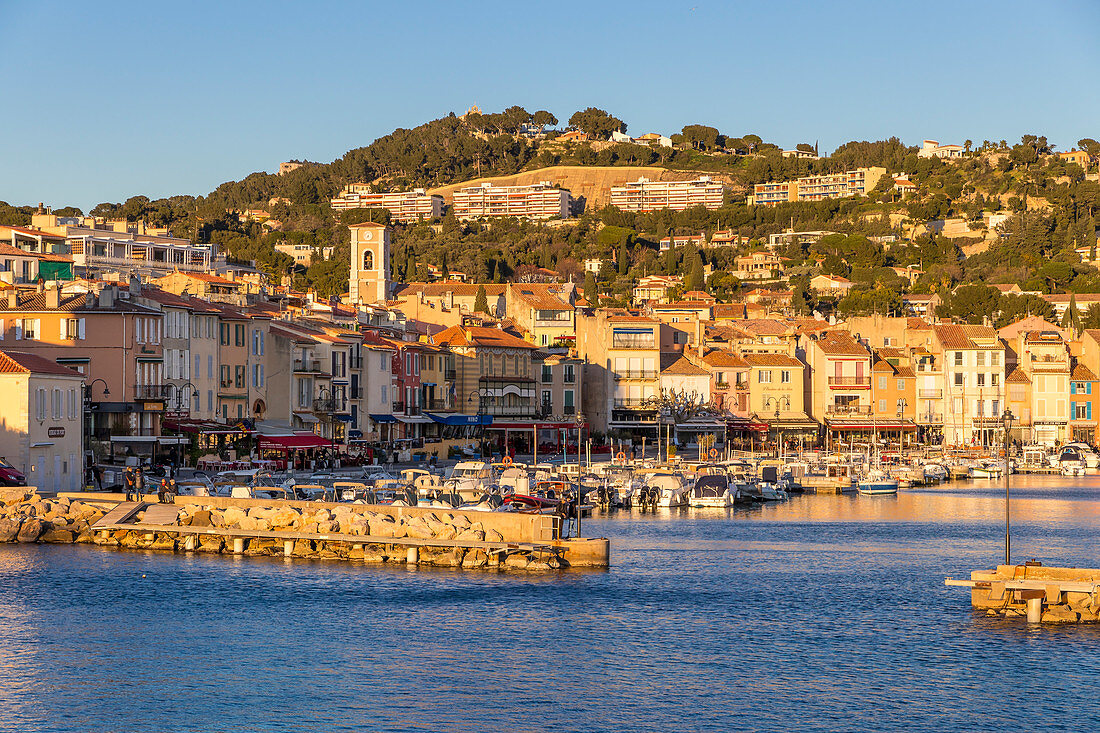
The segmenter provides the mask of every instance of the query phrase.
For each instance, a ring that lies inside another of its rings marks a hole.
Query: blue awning
[[[370,414],[369,416],[374,422],[379,423],[395,423],[396,419],[393,415],[389,414]]]
[[[465,415],[461,414],[443,415],[439,415],[431,413],[425,413],[432,420],[437,423],[454,426],[487,426],[492,424],[493,418],[491,415]]]
[[[348,439],[361,439],[363,436],[362,431],[357,429],[349,429],[347,432]]]
[[[352,420],[351,415],[345,414],[334,414],[335,419],[345,422],[351,422]]]

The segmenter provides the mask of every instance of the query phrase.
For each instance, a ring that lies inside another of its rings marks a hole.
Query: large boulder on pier
[[[24,521],[18,532],[17,539],[19,543],[32,543],[37,541],[47,528],[47,524],[42,520],[36,517],[32,517]]]
[[[0,543],[9,543],[15,541],[17,537],[23,521],[21,518],[2,518],[0,521]]]
[[[46,530],[40,537],[39,541],[45,543],[70,544],[75,541],[76,536],[71,530],[55,527]]]

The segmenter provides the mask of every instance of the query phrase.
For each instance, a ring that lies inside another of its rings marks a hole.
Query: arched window
[[[363,254],[363,270],[374,270],[374,258],[373,251],[369,250],[365,250]]]

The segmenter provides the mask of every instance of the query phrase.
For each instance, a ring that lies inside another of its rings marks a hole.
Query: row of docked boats
[[[785,500],[803,490],[788,472],[785,476],[774,470],[760,474],[756,465],[738,460],[722,463],[664,466],[646,463],[556,464],[525,465],[508,461],[497,463],[473,460],[460,462],[444,473],[414,467],[391,475],[378,466],[369,466],[356,476],[316,473],[304,477],[263,471],[226,472],[212,476],[201,474],[178,482],[179,495],[326,501],[450,508],[479,511],[512,511],[571,515],[598,507],[722,507]]]

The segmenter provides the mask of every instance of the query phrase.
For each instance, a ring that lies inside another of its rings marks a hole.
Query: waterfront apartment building
[[[886,168],[876,167],[856,169],[840,173],[807,176],[790,181],[755,184],[749,203],[754,205],[771,206],[786,202],[805,201],[816,201],[864,195],[875,188],[882,176],[886,175]]]
[[[809,340],[805,349],[806,375],[804,386],[812,416],[825,425],[834,438],[854,431],[869,432],[873,430],[871,415],[871,356],[867,349],[847,331],[829,331]]]
[[[606,431],[612,429],[625,431],[637,436],[655,438],[658,422],[657,410],[649,401],[660,395],[660,374],[662,347],[662,329],[667,329],[657,318],[602,311],[590,316],[577,317],[577,353],[586,363],[585,386],[585,412],[594,430]]]
[[[546,181],[533,184],[518,186],[496,186],[489,183],[457,189],[453,195],[453,211],[456,217],[461,220],[495,217],[514,217],[526,219],[546,219],[557,218],[564,219],[569,217],[571,196],[569,191],[558,187]]]
[[[1057,444],[1068,440],[1070,414],[1069,405],[1071,366],[1068,346],[1057,331],[1031,331],[1020,333],[1013,347],[1017,356],[1017,368],[1022,370],[1029,378],[1032,386],[1030,412],[1031,436],[1034,443],[1052,447]]]
[[[953,445],[991,445],[998,437],[1005,394],[1005,346],[992,327],[961,324],[941,324],[933,327],[933,350],[942,355],[944,379],[944,442]]]
[[[333,210],[338,211],[354,209],[367,209],[384,208],[390,212],[395,221],[408,222],[440,218],[443,214],[443,198],[438,195],[429,195],[424,189],[419,188],[401,192],[372,192],[370,184],[359,183],[347,185],[339,195],[331,199],[330,203]]]
[[[708,176],[702,176],[697,179],[686,181],[653,181],[642,176],[636,181],[612,187],[610,193],[610,204],[623,211],[636,212],[650,212],[664,209],[681,210],[697,206],[713,210],[722,207],[724,200],[724,185]]]

